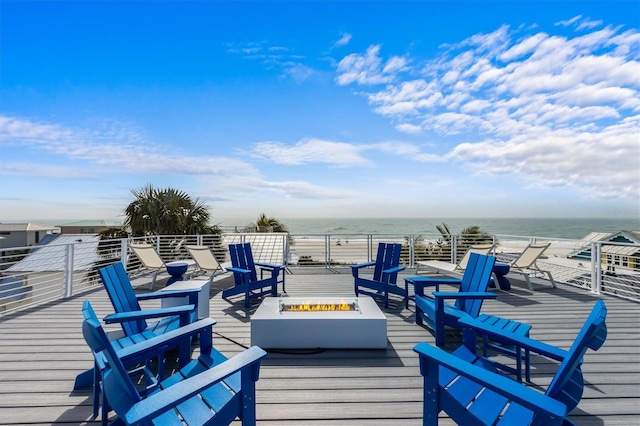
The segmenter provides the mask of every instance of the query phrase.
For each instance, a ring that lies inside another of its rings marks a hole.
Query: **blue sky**
[[[171,2],[1,1],[0,14],[0,220],[118,219],[132,198],[131,190],[147,185],[178,188],[210,205],[215,222],[245,223],[263,213],[283,219],[305,217],[571,217],[640,216],[640,4],[636,1],[505,2],[420,1],[402,2]]]

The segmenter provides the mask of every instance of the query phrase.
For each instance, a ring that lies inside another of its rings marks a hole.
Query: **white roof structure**
[[[75,271],[82,271],[90,269],[97,261],[101,260],[97,250],[100,239],[98,236],[85,234],[59,234],[59,236],[45,245],[34,246],[28,254],[20,261],[8,268],[12,273],[23,272],[21,273],[40,272],[64,271],[66,264],[66,247],[71,244],[74,244],[73,257],[73,266]]]
[[[60,229],[55,226],[51,226],[41,225],[30,223],[0,223],[0,232],[10,232],[45,231],[52,231]]]

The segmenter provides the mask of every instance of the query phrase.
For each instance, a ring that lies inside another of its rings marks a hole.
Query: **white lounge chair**
[[[540,269],[537,265],[537,261],[540,257],[550,245],[552,243],[530,243],[518,257],[510,262],[510,272],[516,273],[524,275],[528,288],[533,291],[534,290],[529,276],[547,275],[553,288],[556,288],[556,284],[552,276],[550,271]]]
[[[166,272],[166,264],[152,245],[147,243],[132,243],[128,245],[138,258],[143,266],[153,272],[152,279],[150,286],[150,290],[152,290],[155,284],[158,275],[163,272]],[[174,262],[186,263],[190,266],[196,265],[193,259],[177,260]],[[168,263],[174,263],[173,261]]]
[[[451,272],[459,274],[463,274],[468,262],[471,253],[475,253],[485,255],[489,255],[494,248],[494,244],[479,244],[470,246],[457,264],[441,261],[425,261],[417,262],[416,273],[417,275],[421,267],[427,268],[433,272],[438,273],[443,271],[446,272]]]
[[[226,271],[216,258],[212,252],[207,246],[199,245],[186,245],[185,247],[195,262],[198,270],[211,275],[209,277],[209,281],[213,281],[215,276],[225,273]]]

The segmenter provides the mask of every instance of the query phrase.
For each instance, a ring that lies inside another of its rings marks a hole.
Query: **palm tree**
[[[278,219],[265,216],[265,213],[261,213],[256,223],[257,228],[258,232],[282,232],[287,233],[289,232],[287,226],[280,222]]]
[[[460,258],[469,247],[476,244],[493,243],[494,239],[493,236],[482,230],[480,226],[470,226],[463,229],[456,237],[456,249]],[[453,240],[453,236],[447,224],[443,223],[442,225],[436,225],[436,229],[441,233],[441,240],[440,242],[444,250],[450,253]]]
[[[441,235],[443,240],[450,243],[452,239],[452,236],[448,226],[445,222],[441,225],[436,225],[436,229],[440,232]]]
[[[458,242],[459,246],[463,245],[465,249],[469,246],[476,244],[493,243],[493,236],[489,234],[484,231],[478,226],[470,226],[462,230],[459,235]]]
[[[198,199],[193,199],[186,193],[173,188],[159,189],[154,188],[150,183],[141,189],[132,191],[135,198],[127,207],[124,212],[126,216],[125,225],[130,229],[132,236],[166,235],[220,234],[219,227],[209,225],[211,217],[208,207]]]

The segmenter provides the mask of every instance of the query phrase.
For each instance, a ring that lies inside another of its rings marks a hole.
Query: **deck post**
[[[64,277],[63,279],[64,285],[63,298],[70,298],[73,294],[73,288],[74,254],[74,244],[68,244],[65,249],[65,259]]]
[[[602,248],[601,243],[593,242],[591,244],[591,272],[592,278],[591,287],[591,291],[596,294],[601,294],[602,280],[601,253]]]

